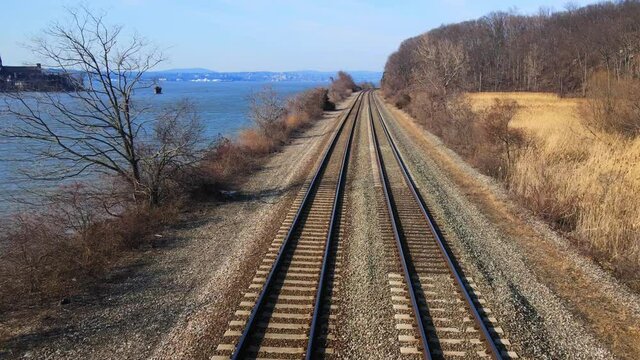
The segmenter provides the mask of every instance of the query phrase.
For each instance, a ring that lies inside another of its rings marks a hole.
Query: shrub
[[[592,76],[588,93],[588,100],[582,111],[582,118],[586,127],[596,131],[601,131],[612,134],[616,134],[631,138],[636,137],[640,135],[640,81],[636,79],[610,79],[605,72],[598,72]]]
[[[283,102],[273,88],[269,86],[265,86],[262,90],[249,96],[249,115],[258,129],[260,129],[264,135],[279,142],[283,142],[286,138],[286,134],[284,125],[282,119],[286,112]]]
[[[472,110],[467,100],[462,96],[451,96],[446,99],[433,93],[425,92],[416,92],[407,107],[408,111],[412,114],[417,121],[433,134],[441,138],[443,142],[453,149],[461,155],[468,158],[477,153],[479,148],[483,146],[483,139],[478,124],[480,120]]]
[[[101,278],[124,251],[153,243],[155,232],[174,221],[181,205],[177,201],[168,206],[132,205],[125,200],[114,200],[119,194],[98,192],[84,185],[75,184],[63,188],[48,197],[50,204],[41,210],[14,215],[3,227],[4,231],[0,240],[2,251],[0,258],[0,307],[10,309],[68,297],[81,290],[88,281]]]
[[[411,97],[407,94],[406,93],[400,95],[396,97],[394,103],[399,109],[403,109],[407,107],[411,102]]]
[[[64,230],[53,222],[41,216],[21,214],[11,218],[11,226],[5,227],[6,231],[0,240],[3,247],[0,265],[0,296],[3,308],[26,302],[27,297],[31,302],[34,298],[39,300],[47,295],[55,296],[60,294],[72,284],[60,281],[60,274],[70,273],[74,259],[69,250],[74,250],[72,244],[68,243]]]
[[[514,128],[510,125],[518,109],[518,103],[495,99],[493,105],[480,114],[476,114],[472,109],[468,99],[464,95],[452,93],[445,97],[438,93],[423,91],[413,93],[406,108],[419,124],[438,137],[449,147],[454,150],[484,173],[502,179],[507,178],[519,154],[528,146],[529,142],[522,130]]]
[[[524,133],[519,129],[514,128],[510,125],[518,109],[518,104],[514,101],[495,99],[494,104],[483,114],[480,126],[482,131],[482,137],[487,143],[484,150],[485,154],[493,154],[500,159],[500,167],[490,169],[490,173],[495,176],[504,179],[509,175],[518,155],[526,143]],[[487,164],[484,164],[485,169]]]
[[[376,87],[374,83],[373,82],[369,82],[365,81],[358,84],[357,87],[362,90],[375,89]]]
[[[265,155],[275,150],[277,146],[274,140],[258,130],[250,128],[241,131],[238,137],[237,142],[238,150],[250,153],[256,155]]]
[[[155,121],[153,128],[153,135],[149,141],[138,143],[138,152],[142,156],[139,162],[140,176],[141,180],[139,186],[145,194],[147,199],[152,205],[156,206],[163,202],[172,202],[177,195],[185,192],[188,185],[188,178],[186,174],[191,172],[193,166],[202,157],[202,145],[204,130],[204,126],[195,109],[194,105],[186,100],[164,110]]]
[[[327,109],[329,101],[326,89],[320,88],[310,89],[295,96],[288,101],[287,110],[289,113],[300,114],[306,114],[308,118],[313,119],[319,118],[323,115],[323,111]]]
[[[241,178],[247,175],[257,167],[257,156],[251,156],[251,153],[245,151],[237,144],[227,138],[220,137],[215,144],[205,155],[199,166],[199,170],[197,174],[199,179],[199,186],[195,188],[194,194],[216,194],[221,190],[229,187],[236,183]]]
[[[116,219],[99,224],[100,230],[110,234],[116,244],[120,244],[127,249],[135,249],[149,245],[153,246],[156,238],[155,233],[160,229],[174,222],[178,216],[181,205],[178,201],[169,205],[159,207],[144,205],[131,207],[124,213]]]
[[[285,126],[289,134],[299,129],[304,128],[310,123],[310,119],[306,113],[291,113],[286,116],[285,121]]]
[[[329,101],[333,102],[335,104],[345,99],[350,96],[353,92],[358,90],[358,89],[352,77],[347,73],[343,71],[339,71],[337,79],[333,79],[328,92]]]
[[[289,137],[292,133],[307,126],[313,120],[321,117],[329,104],[327,90],[320,88],[307,90],[286,101],[286,107],[272,88],[266,88],[250,97],[251,110],[250,115],[256,127],[242,130],[235,141],[223,137],[219,138],[203,157],[192,177],[195,181],[191,191],[192,195],[214,195],[225,189],[236,186],[240,181],[260,166],[264,159],[265,155],[277,150]]]

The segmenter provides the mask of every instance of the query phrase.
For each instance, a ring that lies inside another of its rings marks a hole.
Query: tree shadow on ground
[[[79,343],[86,342],[93,344],[114,343],[119,339],[127,342],[127,336],[134,334],[138,337],[146,339],[148,348],[153,348],[153,342],[159,341],[158,337],[146,332],[160,333],[167,332],[178,321],[180,312],[174,307],[180,301],[170,301],[170,299],[184,297],[194,287],[187,282],[180,283],[171,280],[176,272],[187,265],[187,257],[172,262],[170,266],[147,271],[154,259],[141,257],[132,263],[115,267],[104,280],[99,282],[83,293],[69,297],[64,304],[48,310],[49,315],[38,318],[32,330],[7,339],[0,347],[0,358],[21,358],[34,350],[39,351],[47,347],[51,350],[66,352],[77,347]],[[156,301],[152,298],[163,299]]]
[[[28,309],[20,309],[3,314],[6,320],[15,322],[19,319],[28,325],[22,327],[19,334],[12,336],[6,333],[0,341],[0,358],[20,358],[34,351],[38,352],[43,350],[64,352],[74,349],[82,342],[101,343],[113,343],[112,338],[122,338],[125,342],[128,334],[136,334],[150,341],[157,341],[159,337],[146,334],[152,326],[154,334],[167,331],[178,321],[182,310],[176,305],[182,302],[170,299],[183,298],[196,286],[192,279],[185,281],[175,281],[174,277],[188,267],[189,258],[183,254],[163,263],[162,255],[189,246],[189,239],[175,232],[195,229],[215,220],[208,216],[188,214],[176,224],[165,230],[165,235],[143,248],[126,252],[108,272],[83,288],[82,292],[67,297],[57,303],[44,303]]]

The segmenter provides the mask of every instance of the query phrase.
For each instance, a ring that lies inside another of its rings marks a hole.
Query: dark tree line
[[[597,71],[604,71],[610,81],[640,78],[640,0],[601,3],[580,8],[568,7],[566,11],[555,13],[544,10],[535,15],[525,16],[502,12],[492,13],[479,19],[441,27],[404,41],[396,52],[390,56],[385,67],[382,85],[385,92],[400,101],[408,101],[410,94],[416,90],[425,91],[433,95],[445,97],[453,91],[550,91],[565,95],[584,95],[588,89],[590,76]]]

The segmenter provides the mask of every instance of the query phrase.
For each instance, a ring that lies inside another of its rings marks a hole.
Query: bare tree
[[[431,41],[427,34],[420,37],[415,49],[415,53],[419,60],[419,65],[414,68],[414,74],[416,81],[425,89],[446,96],[464,77],[467,65],[465,53],[462,44],[452,42],[448,40],[436,41]]]
[[[76,91],[68,93],[14,93],[9,96],[5,112],[18,120],[12,126],[2,129],[2,135],[12,139],[21,139],[30,144],[34,162],[49,164],[55,162],[58,166],[38,166],[38,171],[28,173],[31,177],[41,179],[63,179],[77,176],[90,171],[118,175],[131,185],[130,195],[135,199],[144,191],[141,163],[145,161],[142,156],[138,142],[150,117],[146,115],[150,109],[134,101],[135,92],[151,86],[151,82],[144,81],[143,75],[164,60],[162,54],[140,36],[124,34],[122,26],[110,26],[106,24],[104,14],[97,14],[84,7],[79,9],[69,9],[69,21],[55,23],[43,31],[42,35],[31,42],[30,49],[49,67],[80,76],[74,78]]]
[[[276,136],[282,131],[282,118],[286,111],[284,102],[277,93],[271,86],[265,86],[263,89],[250,95],[248,99],[249,101],[249,116],[265,135],[268,135],[269,137]]]
[[[154,133],[151,141],[143,143],[139,147],[139,152],[141,159],[142,182],[152,204],[158,204],[161,199],[163,189],[167,189],[176,184],[176,180],[180,180],[181,176],[188,173],[187,169],[200,160],[201,156],[204,127],[192,103],[186,100],[164,110],[154,123]]]

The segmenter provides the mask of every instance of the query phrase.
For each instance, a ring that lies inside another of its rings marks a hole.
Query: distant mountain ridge
[[[156,71],[152,71],[155,73],[212,73],[217,72],[212,70],[204,68],[174,68],[176,69],[171,69]]]
[[[291,81],[312,81],[317,82],[330,81],[332,77],[336,76],[337,72],[329,71],[317,71],[311,70],[295,71],[277,72],[265,71],[243,72],[219,72],[202,68],[184,68],[180,69],[173,69],[149,72],[145,76],[162,81],[182,81],[205,82],[234,81],[264,81],[268,82]],[[382,72],[370,71],[349,71],[356,82],[369,81],[376,83],[380,82],[382,76]]]

